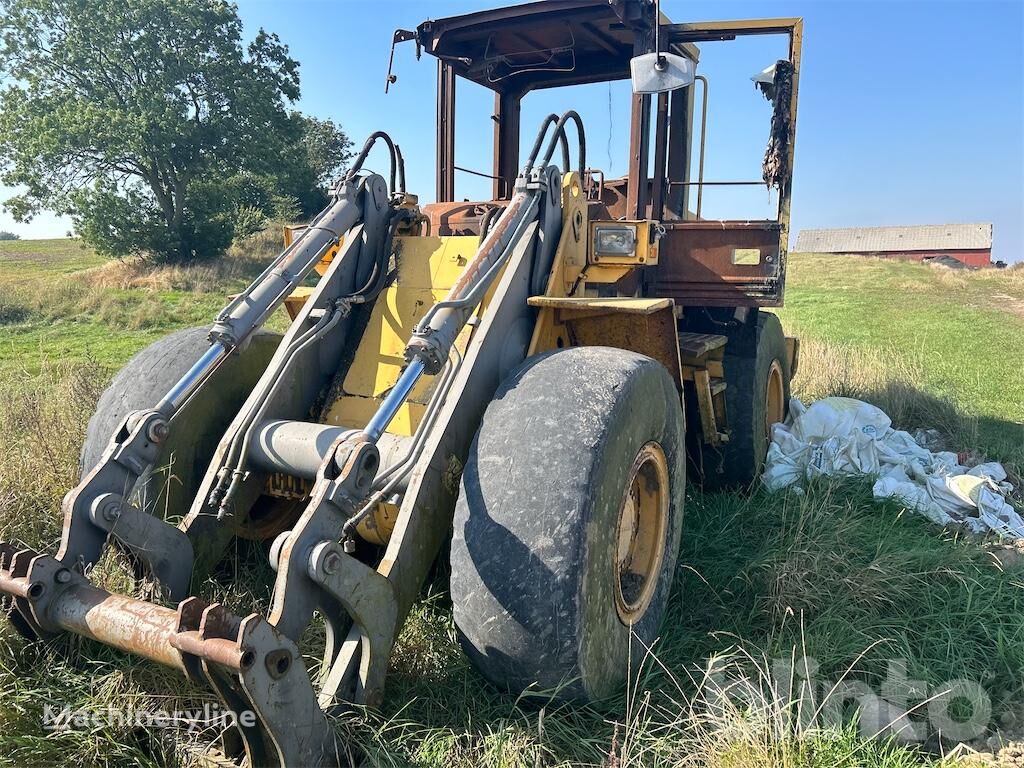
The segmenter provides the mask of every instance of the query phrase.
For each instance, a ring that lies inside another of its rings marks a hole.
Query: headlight
[[[613,256],[631,256],[635,254],[637,242],[637,225],[615,225],[613,226],[599,226],[595,228],[594,253],[598,255]]]

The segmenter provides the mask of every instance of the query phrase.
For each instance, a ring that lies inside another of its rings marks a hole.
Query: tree
[[[321,119],[295,112],[291,117],[299,123],[299,136],[289,153],[292,161],[289,165],[291,172],[282,182],[282,189],[297,200],[302,214],[308,216],[320,211],[327,204],[329,188],[345,170],[347,161],[353,156],[351,140],[340,127],[330,120]]]
[[[145,252],[166,261],[187,261],[219,254],[232,239],[232,211],[238,207],[242,179],[276,179],[303,138],[310,119],[289,114],[286,105],[299,97],[298,66],[276,35],[260,30],[248,47],[243,46],[240,21],[235,6],[219,0],[0,0],[0,67],[8,83],[0,94],[0,167],[3,183],[27,189],[4,205],[20,221],[45,208],[71,217],[80,236],[100,252],[117,256]],[[292,182],[286,194],[299,191]]]
[[[0,241],[11,241],[20,239],[20,236],[14,233],[4,230],[0,230]]]

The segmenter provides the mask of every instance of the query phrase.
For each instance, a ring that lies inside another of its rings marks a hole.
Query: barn
[[[922,261],[936,258],[955,259],[970,267],[991,266],[992,223],[966,223],[962,224],[933,224],[923,225],[800,230],[794,251],[803,252],[847,254],[883,257]]]

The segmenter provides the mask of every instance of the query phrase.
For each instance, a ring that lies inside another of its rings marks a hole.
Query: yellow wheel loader
[[[285,250],[205,328],[178,332],[144,350],[113,380],[89,426],[80,483],[64,497],[62,543],[53,556],[0,543],[0,586],[13,627],[30,639],[77,634],[171,667],[214,692],[236,719],[220,738],[222,754],[253,766],[339,765],[350,759],[331,726],[329,715],[351,704],[380,705],[394,642],[438,555],[449,556],[454,621],[463,647],[478,669],[497,685],[517,692],[534,685],[567,699],[591,700],[615,692],[659,632],[678,557],[687,471],[706,487],[749,486],[764,460],[771,424],[784,418],[799,346],[764,309],[783,303],[801,37],[799,19],[672,24],[650,0],[548,0],[426,22],[393,38],[437,59],[437,201],[423,206],[406,188],[402,151],[384,132],[372,135],[320,215],[287,233]],[[784,35],[789,53],[761,76],[769,144],[759,182],[777,191],[777,217],[761,220],[711,220],[701,216],[702,175],[691,181],[694,111],[700,43],[748,36]],[[548,115],[521,163],[521,99],[537,89],[628,79],[632,81],[629,175],[608,180],[587,162],[585,128],[576,111]],[[492,200],[455,201],[455,90],[461,80],[487,87],[494,93]],[[261,540],[276,576],[270,606],[241,616],[191,595],[236,537]],[[108,547],[131,558],[156,597],[151,601],[110,593],[91,581],[92,569]],[[316,680],[304,664],[303,635],[316,617],[326,628],[326,644]],[[387,149],[389,177],[363,170],[372,147]],[[282,336],[262,327],[282,306],[292,319]]]

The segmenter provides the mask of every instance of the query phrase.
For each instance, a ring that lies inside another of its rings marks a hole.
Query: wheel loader
[[[650,0],[546,0],[435,20],[395,33],[391,47],[410,42],[437,62],[436,201],[425,205],[406,186],[402,150],[385,132],[374,133],[334,188],[331,204],[307,224],[287,230],[285,250],[205,328],[179,331],[138,354],[113,380],[89,425],[79,484],[64,497],[62,541],[55,555],[0,543],[0,584],[12,626],[29,639],[80,635],[176,669],[213,692],[235,717],[219,739],[223,756],[255,766],[340,765],[352,758],[331,727],[331,715],[353,705],[380,706],[395,639],[438,558],[447,558],[455,627],[466,654],[487,680],[514,693],[532,687],[572,701],[614,695],[659,632],[677,564],[687,476],[706,488],[747,487],[756,480],[767,449],[770,424],[784,419],[799,347],[768,311],[783,302],[801,42],[800,19],[672,24]],[[696,90],[707,92],[698,43],[780,34],[789,51],[760,76],[768,143],[759,183],[777,192],[777,216],[763,220],[707,219],[702,209],[704,151],[694,152]],[[522,134],[521,100],[539,89],[629,79],[629,174],[614,180],[588,164],[585,125],[574,110],[546,116],[535,134]],[[494,92],[492,198],[478,201],[455,200],[456,87],[465,80]],[[261,541],[275,576],[270,606],[242,616],[191,594],[238,537]],[[153,599],[113,594],[93,581],[93,568],[108,549],[132,561]],[[325,627],[323,658],[313,676],[304,662],[304,635],[315,620]],[[363,169],[374,147],[390,160],[387,176]],[[283,335],[264,327],[279,309],[290,318]],[[385,89],[401,90],[389,69]]]

